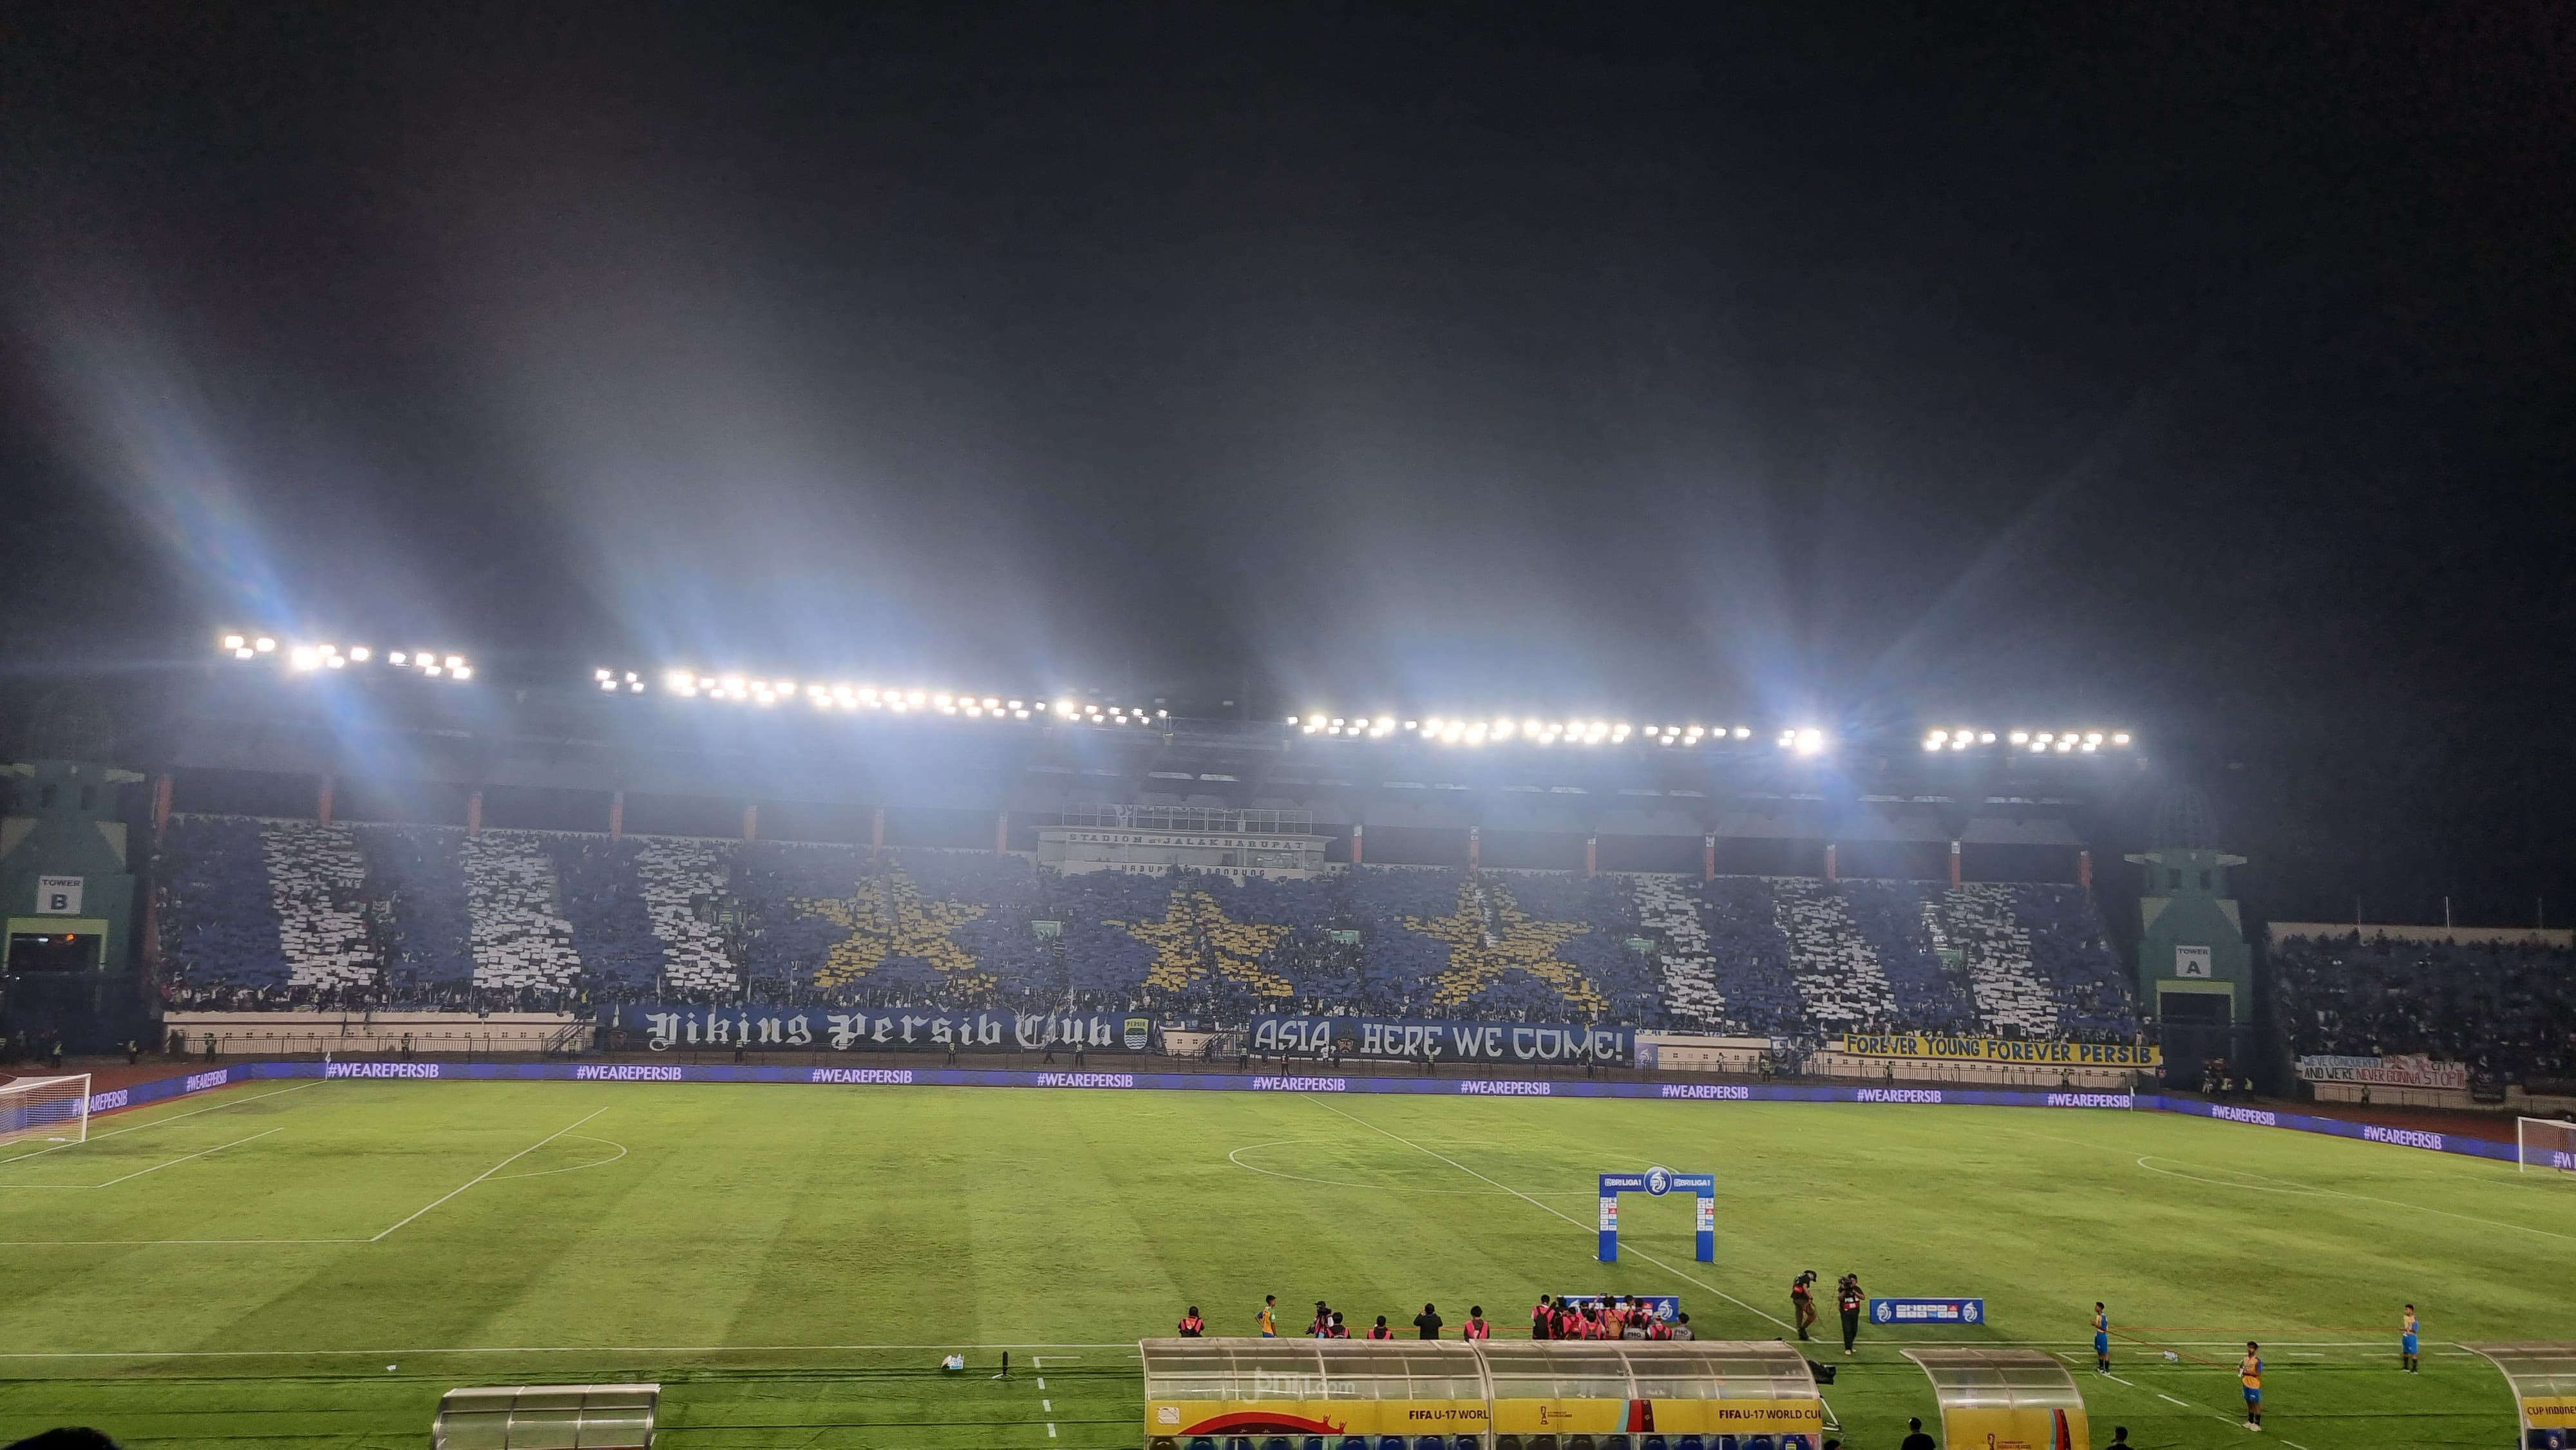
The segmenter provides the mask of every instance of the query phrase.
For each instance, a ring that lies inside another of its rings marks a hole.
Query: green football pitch
[[[1927,1381],[1897,1350],[1910,1342],[2023,1343],[2066,1354],[2090,1403],[2098,1444],[2124,1423],[2137,1447],[2242,1444],[2234,1346],[2264,1342],[2270,1439],[2299,1448],[2512,1445],[2515,1425],[2501,1377],[2454,1341],[2576,1338],[2576,1186],[2509,1165],[2163,1114],[2018,1109],[1287,1094],[347,1081],[255,1084],[98,1120],[88,1143],[0,1147],[0,1441],[60,1423],[95,1425],[130,1445],[423,1446],[439,1393],[452,1385],[657,1379],[670,1447],[1109,1447],[1142,1443],[1135,1343],[1198,1304],[1217,1334],[1248,1334],[1263,1294],[1276,1293],[1292,1332],[1321,1297],[1362,1323],[1436,1302],[1454,1326],[1474,1303],[1514,1336],[1540,1292],[1677,1292],[1702,1338],[1781,1337],[1794,1273],[1857,1271],[1873,1294],[1985,1297],[1986,1327],[1877,1332],[1810,1351],[1841,1370],[1827,1397],[1855,1450],[1895,1446],[1909,1413],[1934,1418]],[[1593,1175],[1654,1164],[1718,1175],[1718,1262],[1692,1262],[1688,1200],[1628,1200],[1620,1264],[1594,1262]],[[2428,1326],[2422,1374],[2398,1372],[2394,1324],[2411,1299]],[[2086,1315],[2101,1298],[2121,1332],[2110,1377],[2093,1373]]]

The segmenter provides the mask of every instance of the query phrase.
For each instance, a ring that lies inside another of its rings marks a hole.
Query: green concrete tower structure
[[[0,823],[0,910],[5,910],[6,935],[0,944],[0,1017],[22,1044],[59,1036],[72,1050],[102,1050],[134,1032],[137,883],[130,862],[121,792],[143,776],[107,763],[115,744],[104,713],[84,696],[58,694],[39,704],[19,760],[0,769],[10,804]]]
[[[2251,1069],[2244,1050],[2254,1015],[2252,959],[2237,900],[2230,894],[2228,872],[2247,860],[2218,848],[2217,830],[2205,795],[2195,787],[2181,786],[2168,790],[2155,815],[2152,849],[2125,857],[2141,866],[2141,929],[2135,965],[2140,996],[2158,1022],[2169,1083],[2196,1085],[2207,1059],[2225,1058],[2239,1075]]]

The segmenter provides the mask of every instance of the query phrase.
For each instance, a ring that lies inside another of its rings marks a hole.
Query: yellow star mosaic
[[[1216,900],[1204,891],[1182,889],[1174,892],[1161,919],[1136,922],[1109,922],[1156,949],[1156,957],[1146,977],[1147,986],[1172,991],[1213,973],[1244,984],[1261,996],[1289,997],[1294,993],[1289,981],[1262,968],[1259,959],[1289,933],[1288,927],[1233,921]]]
[[[894,955],[924,959],[954,986],[968,991],[988,988],[992,982],[973,957],[952,939],[950,933],[984,914],[985,907],[960,901],[925,899],[916,884],[899,869],[881,882],[863,881],[857,894],[847,899],[802,899],[793,903],[798,909],[830,920],[850,933],[832,947],[816,973],[817,984],[829,988],[860,978]]]
[[[1455,913],[1438,918],[1404,918],[1406,927],[1444,942],[1450,947],[1450,964],[1434,983],[1433,1003],[1443,1009],[1456,1006],[1514,970],[1526,972],[1555,989],[1569,1005],[1583,1012],[1605,1012],[1607,1000],[1579,968],[1556,957],[1556,949],[1565,941],[1592,929],[1587,923],[1534,921],[1523,911],[1505,890],[1470,880],[1461,886]]]

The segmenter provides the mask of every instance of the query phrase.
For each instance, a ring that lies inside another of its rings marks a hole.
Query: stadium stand
[[[1808,1040],[1841,1030],[1923,1030],[2126,1039],[2139,1031],[2135,1008],[2090,899],[2077,887],[1604,874],[1370,866],[1303,879],[1053,871],[1016,854],[781,843],[412,826],[335,826],[188,815],[174,820],[157,863],[165,968],[173,1003],[227,1007],[368,1005],[548,1008],[616,1002],[764,1000],[865,1005],[1151,1008],[1174,1020],[1233,1025],[1261,1011],[1335,1011],[1381,1016],[1618,1023]],[[732,941],[703,907],[727,894],[740,903],[744,929]]]
[[[2297,1054],[2384,1055],[2421,1053],[2507,1076],[2576,1077],[2576,954],[2563,947],[2495,942],[2472,944],[2399,940],[2355,932],[2333,937],[2286,936],[2272,942],[2271,954],[2286,1026]]]

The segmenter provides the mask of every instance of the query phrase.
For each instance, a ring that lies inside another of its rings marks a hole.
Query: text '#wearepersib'
[[[1844,1035],[1840,1050],[1849,1055],[1889,1058],[1908,1058],[2055,1065],[2154,1068],[2162,1066],[2158,1046],[1923,1034],[1849,1034]]]

